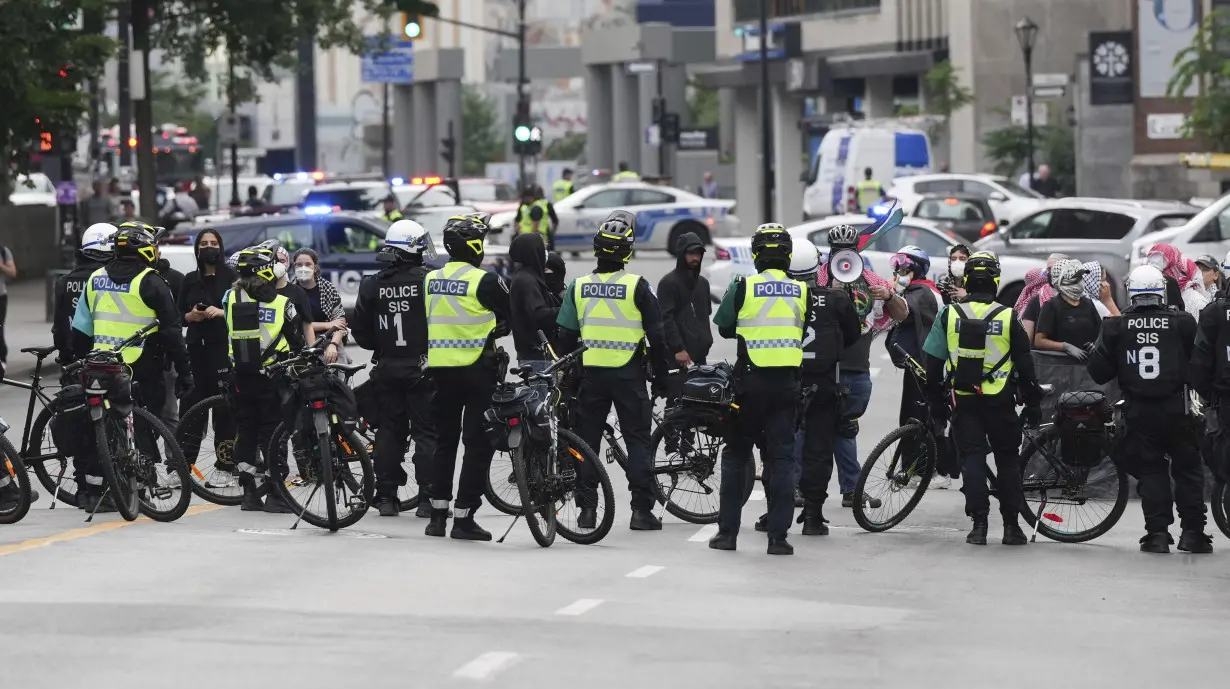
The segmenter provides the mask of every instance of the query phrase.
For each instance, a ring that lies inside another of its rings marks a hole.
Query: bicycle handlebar
[[[926,382],[927,376],[925,368],[898,344],[895,342],[890,345],[893,352],[902,357],[909,367],[912,373],[919,378],[921,382]]]
[[[302,363],[312,360],[319,360],[333,335],[342,328],[333,326],[319,336],[313,344],[305,347],[293,356],[287,359],[264,367],[265,373],[271,375],[282,371],[295,364]]]
[[[535,372],[532,368],[526,367],[516,367],[509,369],[509,372],[520,377],[525,382],[529,382],[533,380],[538,380],[549,379],[556,371],[573,362],[579,357],[589,348],[582,344],[579,348],[564,356],[557,359],[547,367],[541,371]]]

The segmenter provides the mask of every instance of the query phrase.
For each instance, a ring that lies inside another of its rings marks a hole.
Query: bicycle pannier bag
[[[687,402],[711,405],[727,405],[734,401],[735,395],[735,377],[733,368],[726,361],[718,364],[697,366],[689,370],[681,388],[681,398]]]
[[[1072,466],[1094,466],[1100,463],[1109,447],[1109,438],[1106,424],[1112,420],[1112,410],[1105,396],[1101,391],[1088,390],[1062,393],[1056,407],[1055,422],[1060,442],[1060,452],[1063,462]]]
[[[49,429],[58,451],[67,456],[75,456],[88,449],[88,445],[94,441],[84,388],[81,384],[65,385],[51,402],[50,409],[54,415],[51,420]]]

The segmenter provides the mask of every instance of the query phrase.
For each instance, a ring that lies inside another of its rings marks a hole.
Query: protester
[[[1200,282],[1198,278],[1200,271],[1194,262],[1185,258],[1177,248],[1169,244],[1159,243],[1150,248],[1145,261],[1162,272],[1167,282],[1166,297],[1167,304],[1183,309],[1194,316],[1198,316],[1201,309],[1208,303],[1201,293],[1197,286]]]

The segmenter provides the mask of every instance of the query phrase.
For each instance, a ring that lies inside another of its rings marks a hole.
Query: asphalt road
[[[712,531],[665,516],[661,533],[629,532],[626,485],[616,476],[617,525],[600,545],[585,547],[564,542],[541,550],[522,524],[500,545],[424,537],[424,519],[367,517],[352,529],[335,535],[305,526],[291,532],[291,518],[199,505],[176,524],[128,523],[107,514],[86,525],[81,512],[41,500],[22,523],[0,528],[0,666],[7,687],[46,687],[83,683],[99,687],[416,687],[669,686],[674,688],[864,686],[893,687],[1032,687],[1051,682],[1080,687],[1211,686],[1221,681],[1219,647],[1229,631],[1230,579],[1222,554],[1151,556],[1136,551],[1143,520],[1134,502],[1114,531],[1088,545],[1066,545],[1043,541],[1021,549],[998,546],[999,525],[992,521],[992,546],[968,547],[962,497],[957,491],[930,491],[905,526],[884,534],[866,534],[835,504],[825,511],[833,529],[829,537],[793,537],[795,557],[769,557],[751,524],[765,505],[759,491],[746,509],[738,553],[709,551],[704,543]],[[894,425],[901,375],[882,359],[877,345],[874,401],[862,424],[864,452]],[[41,308],[34,290],[18,285],[10,312],[10,347],[36,344]],[[0,415],[19,426],[25,412],[20,390],[0,389]],[[640,257],[632,266],[655,281],[671,263]],[[484,509],[479,523],[500,534],[512,519]],[[25,369],[16,352],[9,361],[13,376]],[[732,346],[720,342],[713,358],[733,355]]]

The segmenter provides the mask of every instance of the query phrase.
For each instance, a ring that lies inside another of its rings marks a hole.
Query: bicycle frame
[[[44,392],[41,386],[43,359],[38,357],[31,382],[27,383],[5,378],[0,380],[1,384],[30,391],[26,417],[23,428],[20,454],[27,460],[39,461],[53,458],[59,455],[53,454],[33,456],[28,454],[30,433],[35,416],[35,402],[39,400],[44,408],[52,402],[51,397]]]

